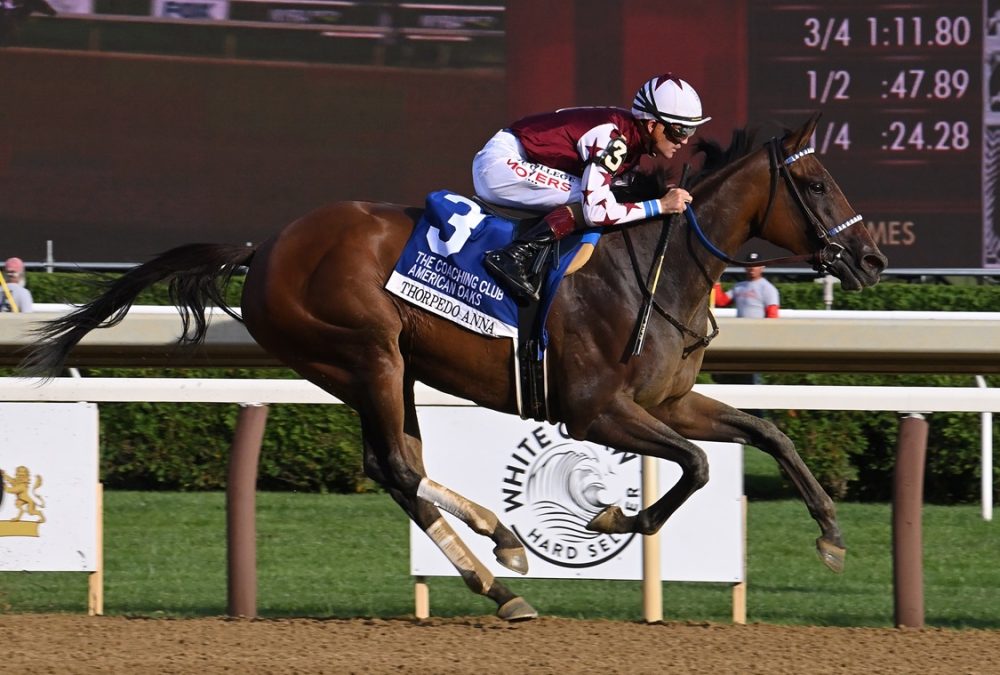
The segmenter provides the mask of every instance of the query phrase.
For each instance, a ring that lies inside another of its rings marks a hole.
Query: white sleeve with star
[[[582,208],[585,219],[590,226],[604,226],[641,220],[661,214],[660,202],[656,199],[637,203],[631,202],[618,203],[611,190],[612,180],[620,168],[627,152],[627,146],[618,127],[609,123],[590,128],[577,142],[577,151],[586,164],[581,179],[583,196]]]

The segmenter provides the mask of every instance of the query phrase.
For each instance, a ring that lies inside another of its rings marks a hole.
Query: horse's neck
[[[709,177],[694,190],[696,218],[707,239],[731,258],[749,238],[750,221],[755,220],[766,205],[766,192],[755,186],[761,181],[768,181],[766,159],[751,157],[716,175]],[[665,311],[682,321],[689,321],[707,310],[709,292],[726,267],[726,263],[710,253],[698,239],[685,217],[678,217],[673,226],[656,292],[656,302]],[[635,286],[638,278],[644,280],[656,274],[649,266],[657,264],[655,258],[662,225],[657,220],[636,224],[622,236],[631,238],[639,267],[635,268],[623,241],[620,246],[607,247],[597,264],[606,267],[602,273],[605,283],[620,284],[619,290],[625,297],[642,296]]]
[[[667,281],[666,288],[657,294],[657,302],[666,307],[669,303],[680,315],[689,315],[707,306],[707,296],[726,268],[726,262],[711,254],[699,240],[687,218],[679,218],[675,224],[668,248],[663,271]],[[749,224],[758,206],[747,201],[745,189],[738,180],[721,180],[705,186],[695,197],[697,222],[708,240],[728,256],[733,257],[741,246],[749,239]],[[691,289],[686,293],[677,293],[676,289]],[[671,294],[669,288],[676,290]]]

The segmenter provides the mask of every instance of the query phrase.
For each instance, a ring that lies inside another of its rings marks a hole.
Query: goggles
[[[665,135],[672,141],[679,143],[693,136],[697,129],[695,126],[686,126],[675,123],[664,123],[664,129]]]

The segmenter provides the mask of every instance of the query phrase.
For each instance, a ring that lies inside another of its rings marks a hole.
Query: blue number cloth
[[[506,246],[512,239],[514,227],[511,222],[483,211],[476,202],[445,189],[428,195],[425,210],[386,285],[387,290],[408,302],[452,321],[465,328],[486,336],[517,338],[518,306],[481,265],[485,252]],[[600,236],[599,229],[572,234],[559,242],[559,265],[550,271],[543,285],[542,316],[546,316],[562,277],[582,243],[596,243]]]

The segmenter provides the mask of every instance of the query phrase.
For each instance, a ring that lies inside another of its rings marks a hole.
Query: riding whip
[[[647,281],[648,292],[644,299],[644,303],[640,313],[640,319],[632,351],[633,356],[639,356],[643,346],[646,330],[653,306],[654,297],[662,269],[671,230],[674,223],[679,214],[671,214],[668,218],[664,236],[661,237],[655,257],[654,274],[651,284]],[[682,170],[682,174],[678,184],[678,188],[684,188],[688,174],[690,165],[685,163]]]

